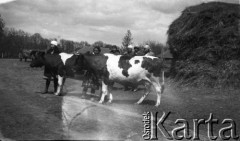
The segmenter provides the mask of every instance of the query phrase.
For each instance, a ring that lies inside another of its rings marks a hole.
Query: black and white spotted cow
[[[60,95],[65,81],[66,77],[72,77],[74,76],[74,72],[73,70],[79,63],[79,56],[74,54],[63,53],[57,54],[46,54],[43,52],[41,52],[36,55],[35,59],[33,59],[30,65],[30,67],[41,67],[43,66],[48,67],[49,72],[50,70],[51,75],[55,80],[58,79],[58,84],[57,91],[53,94],[57,95]]]
[[[105,96],[109,95],[109,102],[111,102],[113,98],[111,93],[111,89],[108,88],[111,86],[112,82],[116,82],[124,85],[129,84],[139,85],[142,84],[146,86],[146,90],[143,96],[139,100],[136,104],[140,104],[150,92],[152,86],[155,88],[157,99],[155,106],[160,106],[161,93],[162,95],[164,85],[160,84],[159,80],[162,75],[163,69],[163,61],[156,57],[150,56],[136,56],[132,57],[120,55],[117,55],[106,53],[104,55],[100,55],[96,56],[89,54],[80,54],[80,62],[81,62],[80,66],[82,69],[86,69],[90,71],[96,75],[96,77],[102,79],[102,95],[99,103],[103,103]]]

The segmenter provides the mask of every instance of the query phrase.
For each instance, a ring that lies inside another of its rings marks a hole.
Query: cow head
[[[79,72],[80,71],[86,71],[84,70],[90,71],[92,67],[92,64],[93,60],[91,59],[97,59],[93,57],[95,57],[98,55],[93,55],[92,53],[86,52],[88,53],[80,54],[78,56],[78,60],[77,58],[76,66]]]
[[[84,56],[84,55],[80,53],[81,54],[78,54],[75,62],[74,69],[78,72],[83,72],[81,71],[85,70]]]
[[[37,52],[35,56],[35,57],[30,64],[30,67],[40,67],[44,66],[44,58],[45,52]]]

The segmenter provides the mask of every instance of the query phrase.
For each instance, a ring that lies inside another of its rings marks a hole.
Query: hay
[[[193,84],[220,85],[235,85],[237,81],[240,86],[240,39],[239,27],[240,13],[239,14],[240,6],[236,4],[223,3],[219,2],[212,2],[186,8],[182,13],[180,17],[171,24],[168,31],[168,43],[171,52],[174,58],[174,62],[171,69],[173,75],[180,79],[184,79],[188,82]]]

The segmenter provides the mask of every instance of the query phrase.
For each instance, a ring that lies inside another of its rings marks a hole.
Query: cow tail
[[[161,89],[161,93],[163,93],[165,88],[165,84],[164,71],[162,71],[162,80]]]

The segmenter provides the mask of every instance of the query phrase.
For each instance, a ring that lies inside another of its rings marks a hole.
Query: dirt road
[[[143,92],[141,89],[137,92],[127,91],[123,91],[121,85],[115,85],[113,93],[113,104],[97,104],[98,97],[89,96],[87,99],[80,99],[82,89],[80,80],[67,79],[63,90],[65,96],[55,96],[52,94],[39,94],[44,87],[44,80],[42,79],[43,69],[29,69],[29,63],[21,62],[17,60],[0,60],[0,125],[0,138],[16,139],[21,140],[28,139],[32,140],[43,139],[76,139],[81,140],[85,139],[100,140],[142,140],[143,122],[142,114],[149,111],[153,112],[159,112],[159,117],[161,117],[162,113],[172,111],[166,122],[166,126],[170,129],[175,127],[174,121],[179,118],[186,119],[189,123],[192,130],[192,119],[208,119],[210,113],[213,113],[214,118],[218,118],[220,122],[225,118],[230,118],[236,121],[237,125],[237,129],[240,128],[239,90],[225,91],[217,91],[202,89],[191,89],[185,88],[179,89],[174,86],[171,82],[167,82],[166,89],[162,97],[161,104],[158,108],[154,107],[156,95],[150,94],[148,98],[140,105],[133,105],[141,96]],[[207,135],[206,126],[202,126],[201,131],[205,136]],[[223,125],[217,125],[213,132],[218,133],[218,129]],[[159,140],[166,140],[162,136],[158,131]],[[53,91],[52,84],[50,90]],[[100,93],[97,90],[96,94]]]

